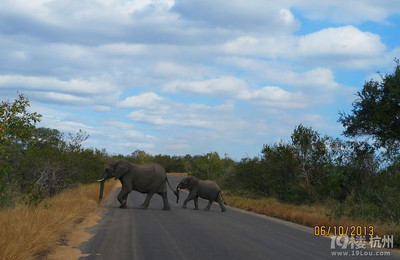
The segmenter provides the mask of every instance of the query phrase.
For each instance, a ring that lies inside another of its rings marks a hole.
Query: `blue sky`
[[[400,58],[400,0],[329,0],[219,1],[145,0],[141,1],[107,0],[56,1],[52,0],[2,0],[0,4],[0,100],[16,98],[18,90],[30,98],[33,109],[43,115],[41,126],[55,128],[67,133],[82,129],[90,135],[84,146],[103,148],[112,153],[128,154],[138,149],[154,154],[202,154],[213,150],[237,159],[259,154],[264,144],[289,139],[294,127],[301,123],[325,134],[340,136],[343,127],[337,122],[339,111],[349,111],[356,92],[362,88],[365,80],[378,79],[376,72],[389,73],[394,69],[394,57]]]

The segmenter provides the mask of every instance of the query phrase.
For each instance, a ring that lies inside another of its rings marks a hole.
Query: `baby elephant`
[[[208,180],[199,180],[194,177],[186,177],[180,181],[176,188],[177,194],[178,194],[177,199],[177,204],[179,200],[179,190],[187,188],[190,192],[188,196],[183,203],[182,208],[186,208],[186,204],[191,200],[194,200],[195,208],[193,209],[198,210],[198,197],[209,200],[208,205],[203,209],[208,211],[214,201],[218,202],[221,208],[221,211],[224,212],[226,211],[222,197],[221,190],[216,182]]]

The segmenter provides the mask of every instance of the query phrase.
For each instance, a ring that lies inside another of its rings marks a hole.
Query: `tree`
[[[137,163],[148,163],[153,161],[153,159],[151,155],[146,153],[145,151],[140,150],[136,150],[130,154],[127,158],[130,162]]]
[[[301,124],[295,128],[291,138],[295,153],[295,157],[297,158],[299,165],[296,172],[298,177],[304,180],[304,186],[310,197],[312,197],[316,200],[318,200],[318,195],[314,188],[316,186],[322,183],[322,180],[324,176],[324,167],[328,162],[326,142],[328,141],[328,137],[321,137],[319,133],[315,131],[310,127],[305,127]]]
[[[31,113],[26,110],[30,106],[29,101],[23,94],[19,94],[18,98],[12,102],[8,101],[2,101],[0,104],[0,205],[7,204],[11,195],[15,183],[21,181],[17,178],[11,178],[10,175],[13,170],[13,165],[11,155],[15,158],[22,158],[21,154],[26,150],[28,146],[34,142],[34,136],[36,128],[35,124],[40,121],[41,115],[35,112]]]
[[[36,141],[35,146],[40,147],[49,146],[55,148],[60,148],[60,149],[66,146],[66,142],[65,141],[62,133],[56,129],[54,129],[41,127],[36,129],[36,137],[35,135]]]
[[[368,135],[374,137],[377,146],[388,148],[399,145],[400,137],[400,61],[396,59],[397,64],[393,73],[382,76],[382,81],[371,80],[365,83],[363,89],[357,93],[358,98],[353,102],[353,109],[351,114],[340,113],[339,123],[340,121],[345,128],[344,134],[347,136],[357,136]]]
[[[3,158],[7,158],[7,148],[13,145],[19,145],[23,146],[31,141],[36,129],[35,124],[40,121],[41,115],[36,112],[30,113],[26,110],[30,106],[29,99],[24,96],[23,94],[19,94],[19,97],[12,102],[6,101],[2,101],[0,104],[0,156]]]
[[[206,179],[219,180],[220,177],[223,172],[223,162],[218,153],[216,152],[210,152],[204,155],[194,157],[194,161],[193,166],[191,172],[192,175],[201,179]]]

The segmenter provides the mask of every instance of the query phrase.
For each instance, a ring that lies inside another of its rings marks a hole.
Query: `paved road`
[[[141,210],[137,207],[145,200],[145,195],[137,192],[131,192],[128,198],[127,209],[119,209],[116,197],[120,189],[116,189],[111,195],[104,212],[102,221],[90,231],[95,234],[89,241],[81,246],[82,252],[90,255],[80,259],[137,259],[151,260],[162,259],[166,260],[185,259],[202,260],[225,259],[335,259],[341,259],[345,257],[332,256],[330,247],[331,239],[315,237],[309,229],[294,224],[246,213],[228,207],[228,211],[222,214],[218,205],[214,204],[209,212],[192,210],[193,202],[189,202],[187,210],[180,207],[187,194],[181,191],[181,198],[180,205],[176,204],[173,193],[169,190],[169,198],[172,209],[168,212],[162,211],[162,199],[157,194],[153,196],[149,209]],[[169,177],[171,183],[174,187],[181,177]],[[199,207],[203,208],[207,203],[199,199]],[[380,256],[373,259],[391,259],[391,257]]]

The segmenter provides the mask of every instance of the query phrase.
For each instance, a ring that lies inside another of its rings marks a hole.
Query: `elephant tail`
[[[179,193],[172,188],[166,175],[166,181],[168,185],[173,192],[177,198],[177,202],[179,199]]]
[[[222,195],[222,193],[223,192],[219,191],[219,195],[220,195],[222,200],[224,204],[224,205],[228,205],[227,204]]]

